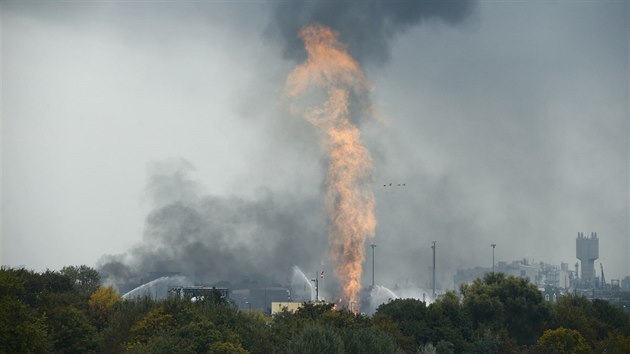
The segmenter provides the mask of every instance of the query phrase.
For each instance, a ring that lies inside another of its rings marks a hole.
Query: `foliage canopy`
[[[0,269],[0,353],[332,353],[494,353],[513,352],[536,353],[590,353],[595,352],[630,353],[630,321],[627,314],[605,301],[572,296],[561,297],[557,303],[546,303],[537,288],[523,279],[492,273],[460,289],[460,293],[449,292],[431,304],[415,299],[397,299],[381,305],[372,316],[335,309],[333,304],[306,303],[294,313],[285,311],[268,318],[257,312],[241,312],[218,295],[198,300],[172,298],[161,300],[146,298],[123,300],[112,287],[101,287],[98,273],[85,265],[38,273],[21,269]]]

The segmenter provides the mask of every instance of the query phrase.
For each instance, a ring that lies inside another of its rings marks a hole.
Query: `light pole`
[[[315,278],[311,280],[315,283],[316,298],[315,301],[318,302],[319,300],[318,294],[318,290],[319,274],[316,273]]]
[[[373,242],[371,245],[372,251],[372,289],[374,289],[375,285],[375,250],[376,246]]]
[[[495,271],[495,250],[496,244],[491,244],[492,250],[492,272],[494,275]]]
[[[432,295],[434,300],[435,300],[436,292],[436,284],[435,280],[436,272],[436,241],[432,241],[432,246],[431,246],[433,253],[433,258],[432,277]]]

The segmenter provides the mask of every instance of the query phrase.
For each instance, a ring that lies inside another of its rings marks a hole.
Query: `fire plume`
[[[360,67],[359,63],[348,54],[345,46],[338,41],[337,33],[329,28],[318,25],[310,25],[300,30],[300,36],[304,42],[308,57],[306,61],[296,67],[288,76],[285,87],[287,96],[295,98],[302,97],[311,92],[324,92],[324,102],[308,106],[300,110],[306,120],[321,130],[322,142],[328,154],[328,168],[326,180],[327,192],[327,209],[329,220],[329,255],[335,265],[335,273],[340,282],[343,302],[345,306],[358,311],[358,297],[361,287],[360,282],[364,257],[364,245],[366,238],[374,236],[376,225],[374,196],[371,187],[372,167],[372,159],[361,141],[360,131],[350,118],[350,98],[353,94],[359,96],[371,89],[371,85]]]

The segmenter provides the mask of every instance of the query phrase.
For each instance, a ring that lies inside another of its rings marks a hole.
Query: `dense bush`
[[[0,269],[0,353],[313,353],[562,353],[566,352],[585,353],[630,353],[630,319],[626,313],[602,300],[590,301],[582,297],[566,296],[554,304],[545,302],[537,289],[523,279],[492,274],[463,287],[459,295],[450,292],[432,304],[413,299],[397,299],[381,305],[372,317],[343,310],[335,310],[332,304],[307,303],[294,313],[282,312],[269,319],[258,312],[241,312],[218,295],[197,301],[177,299],[156,300],[148,298],[123,301],[113,288],[100,287],[99,273],[88,267],[80,266],[39,273],[25,270]]]

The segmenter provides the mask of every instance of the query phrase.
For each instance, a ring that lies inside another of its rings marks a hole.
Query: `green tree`
[[[145,315],[142,319],[135,323],[131,329],[132,342],[145,342],[154,336],[159,336],[167,333],[173,330],[176,324],[173,315],[165,310],[163,304],[151,310],[146,316]]]
[[[463,302],[464,310],[469,314],[474,329],[485,331],[487,328],[496,331],[504,327],[509,337],[514,338],[518,344],[534,344],[551,318],[549,306],[544,301],[541,293],[535,286],[524,279],[511,276],[507,277],[501,273],[489,273],[482,279],[477,279],[472,285],[463,285],[460,290],[463,296]]]
[[[385,304],[379,306],[373,318],[375,325],[387,332],[394,337],[403,350],[407,352],[412,352],[419,346],[431,341],[431,330],[428,315],[428,311],[424,302],[414,299],[396,299]]]
[[[33,308],[35,308],[41,313],[48,311],[57,306],[68,305],[80,302],[80,299],[72,293],[72,284],[69,278],[57,272],[48,270],[42,273],[36,273],[32,271],[18,270],[17,273],[23,280],[24,288],[24,292],[20,299]]]
[[[405,335],[400,328],[400,325],[388,316],[381,315],[379,316],[374,316],[372,321],[374,326],[380,330],[386,333],[393,338],[396,343],[406,352],[413,352],[414,347],[416,346],[415,339],[413,335]]]
[[[229,342],[218,342],[211,344],[207,352],[209,354],[248,354],[249,352],[243,348],[240,344],[236,344]]]
[[[61,269],[60,274],[68,278],[73,287],[78,293],[81,296],[89,296],[99,289],[100,285],[100,274],[94,269],[85,265],[80,266],[66,266]]]
[[[457,352],[471,352],[471,346],[469,340],[472,336],[472,325],[469,319],[466,315],[458,298],[453,292],[447,292],[444,297],[429,305],[428,310],[429,325],[431,330],[428,340],[432,343],[436,343],[437,352],[450,350],[438,346],[440,342],[444,341],[449,343],[453,346],[452,351]]]
[[[443,340],[442,340],[437,343],[435,348],[437,354],[454,354],[455,352],[455,348],[454,344],[449,341]]]
[[[343,331],[342,334],[345,349],[347,353],[357,353],[368,354],[372,353],[377,354],[402,354],[403,352],[398,346],[391,336],[382,331],[373,327],[371,328],[349,328]]]
[[[176,336],[168,335],[158,335],[150,338],[145,342],[129,343],[125,351],[125,352],[131,354],[144,354],[148,353],[155,354],[191,354],[202,353],[205,351],[195,351],[190,343]]]
[[[584,339],[578,331],[564,328],[560,328],[551,330],[546,330],[542,336],[538,340],[537,344],[546,354],[562,354],[566,353],[581,354],[587,354],[592,353],[592,349],[587,345]]]
[[[551,328],[555,328],[562,327],[575,330],[579,332],[590,346],[595,347],[602,346],[598,342],[610,342],[609,338],[617,335],[626,336],[630,336],[630,325],[628,315],[620,309],[601,299],[595,299],[591,301],[582,296],[576,296],[571,295],[561,297],[557,303],[552,306],[552,315]]]
[[[630,353],[630,336],[620,335],[611,335],[604,340],[598,342],[595,348],[595,352],[599,353],[618,354],[625,354]]]
[[[242,345],[245,349],[254,354],[270,353],[273,352],[272,333],[266,319],[262,313],[258,312],[242,312],[237,315],[234,329],[240,336]]]
[[[114,305],[122,300],[116,291],[111,287],[102,287],[95,291],[90,297],[88,301],[89,306],[96,325],[99,330],[103,328],[107,320],[114,310]]]
[[[25,291],[24,284],[24,279],[19,273],[12,269],[0,269],[0,298],[11,296],[19,296],[23,295]]]
[[[274,315],[271,328],[272,334],[272,342],[276,348],[285,348],[287,344],[296,337],[305,326],[321,322],[323,317],[332,315],[334,305],[332,304],[305,302],[303,306],[293,313],[286,310]],[[333,321],[329,316],[329,321]]]
[[[45,321],[40,317],[30,308],[14,296],[1,295],[0,298],[0,353],[48,353],[50,349],[51,345],[48,335]]]
[[[489,330],[487,330],[482,333],[475,335],[472,342],[472,348],[471,352],[481,354],[491,354],[498,353],[501,343],[499,335],[493,333]]]
[[[127,335],[121,333],[126,340],[125,349],[130,352],[137,353],[149,352],[198,353],[210,352],[215,353],[233,353],[248,352],[241,341],[241,333],[245,333],[248,337],[248,345],[254,348],[256,343],[266,343],[254,335],[264,333],[252,329],[252,322],[265,326],[264,322],[256,322],[239,314],[235,308],[224,301],[217,301],[212,296],[206,299],[193,302],[188,299],[168,299],[155,302],[151,305],[147,312],[133,321]],[[113,316],[112,322],[117,321]]]
[[[552,315],[551,328],[557,328],[562,327],[578,331],[584,337],[588,343],[594,344],[597,339],[597,335],[590,321],[597,320],[591,317],[591,310],[592,304],[589,300],[582,296],[576,296],[570,295],[561,297],[556,304],[552,305]]]
[[[132,341],[131,329],[134,325],[148,314],[151,310],[157,306],[157,301],[148,297],[138,299],[122,301],[115,304],[111,315],[105,325],[100,334],[100,348],[103,353],[120,353],[124,351],[126,343]]]
[[[437,354],[437,352],[435,346],[434,347],[432,343],[427,343],[427,344],[419,346],[416,351],[416,354]]]
[[[302,329],[288,344],[288,349],[287,353],[316,354],[340,354],[345,352],[343,342],[340,336],[331,328],[316,324],[309,324]]]
[[[305,302],[295,313],[298,318],[305,319],[309,319],[314,320],[319,318],[325,314],[330,312],[334,309],[334,304],[330,303],[321,303]]]
[[[48,327],[50,336],[53,342],[53,350],[57,353],[78,353],[76,354],[95,352],[97,348],[97,344],[95,335],[97,330],[91,324],[87,317],[83,312],[72,306],[56,307],[48,314]]]

